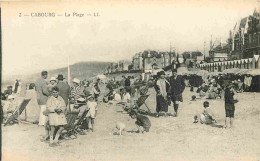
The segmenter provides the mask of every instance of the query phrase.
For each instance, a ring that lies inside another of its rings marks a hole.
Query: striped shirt
[[[71,89],[71,97],[75,99],[73,100],[78,100],[76,99],[80,98],[81,89],[80,86],[72,86]]]

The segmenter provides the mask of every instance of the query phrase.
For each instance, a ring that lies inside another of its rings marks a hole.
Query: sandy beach
[[[133,119],[129,118],[127,114],[122,113],[122,107],[114,105],[110,105],[102,103],[98,104],[98,115],[95,122],[96,128],[95,132],[91,132],[86,135],[80,135],[77,139],[61,141],[61,146],[52,148],[46,143],[40,141],[41,135],[44,135],[44,128],[36,125],[22,124],[2,127],[2,153],[3,160],[26,160],[30,161],[47,160],[102,160],[106,161],[125,160],[157,160],[231,160],[260,160],[260,114],[259,103],[256,98],[259,98],[260,93],[244,93],[238,94],[239,103],[236,104],[234,127],[233,129],[226,129],[193,123],[193,116],[203,110],[202,103],[206,100],[204,99],[190,102],[192,94],[187,87],[183,94],[184,100],[180,107],[178,117],[159,117],[161,118],[149,117],[152,125],[149,133],[143,134],[135,133],[136,129]],[[208,100],[217,118],[218,124],[224,125],[225,115],[223,100]],[[118,120],[126,124],[127,133],[122,136],[117,136],[115,127]],[[146,102],[150,109],[155,113],[155,93],[154,89],[149,89],[150,96]],[[170,112],[173,112],[173,107],[170,107]],[[142,106],[143,110],[147,107]]]

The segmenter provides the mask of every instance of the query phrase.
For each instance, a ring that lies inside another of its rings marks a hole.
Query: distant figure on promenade
[[[71,101],[70,102],[71,104],[70,107],[71,112],[74,108],[75,101],[79,98],[80,98],[81,90],[80,84],[80,80],[76,78],[74,78],[73,81],[73,86],[71,86],[70,93],[70,97]]]
[[[59,88],[59,95],[63,98],[66,105],[66,107],[67,107],[69,99],[70,91],[70,87],[67,82],[64,82],[64,78],[65,79],[62,74],[59,74],[57,78],[58,81],[56,86]]]
[[[120,82],[120,86],[125,87],[125,82],[126,78],[123,74],[121,81]]]
[[[92,89],[93,96],[94,94],[95,101],[98,101],[98,97],[99,97],[101,91],[100,90],[99,84],[100,80],[101,79],[97,79],[96,83],[95,81],[93,88]]]
[[[131,80],[131,76],[128,76],[125,80],[125,87],[130,87],[131,83],[130,78]]]
[[[165,117],[168,110],[168,94],[170,86],[170,84],[168,80],[166,80],[165,76],[165,72],[163,71],[161,71],[157,73],[157,80],[155,82],[155,86],[154,86],[156,93],[156,109],[157,115],[159,118],[159,113],[163,113]]]
[[[235,103],[239,102],[238,101],[237,99],[234,99],[235,93],[233,89],[233,85],[231,83],[226,87],[225,92],[225,111],[226,115],[225,124],[225,128],[229,127],[228,126],[227,123],[228,125],[228,118],[230,121],[230,128],[232,128],[233,124],[234,115],[235,109]]]
[[[46,109],[46,104],[48,97],[49,95],[50,97],[50,94],[47,88],[47,82],[46,80],[48,76],[48,72],[47,71],[43,71],[41,74],[41,78],[37,81],[35,85],[36,85],[37,96],[37,100],[40,107],[41,108],[40,113],[39,120],[39,124],[40,126],[44,126],[46,124],[47,120],[47,118],[43,113]]]
[[[174,112],[175,110],[174,116],[177,117],[178,110],[179,106],[179,103],[183,101],[182,98],[182,94],[185,88],[185,85],[184,80],[181,75],[177,75],[177,71],[178,70],[174,69],[172,71],[172,76],[170,78],[170,84],[171,88],[170,93],[171,101],[173,102],[174,108]]]
[[[19,80],[16,80],[14,84],[14,88],[13,92],[16,93],[17,93],[19,84]]]

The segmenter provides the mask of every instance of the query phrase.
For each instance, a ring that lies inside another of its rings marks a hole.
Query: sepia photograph
[[[109,0],[104,1],[74,0],[0,0],[1,112],[1,151],[0,160],[5,161],[153,161],[260,161],[260,0],[133,0],[129,1]]]

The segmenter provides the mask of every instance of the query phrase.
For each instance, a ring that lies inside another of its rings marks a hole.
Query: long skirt
[[[158,95],[157,97],[156,95],[156,106],[157,104],[156,108],[156,112],[163,112],[161,111],[166,112],[168,112],[168,102],[162,95]]]
[[[47,121],[48,121],[48,117],[43,114],[43,113],[46,109],[46,105],[40,105],[41,111],[40,109],[39,123],[38,125],[44,126]]]

